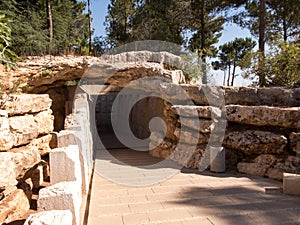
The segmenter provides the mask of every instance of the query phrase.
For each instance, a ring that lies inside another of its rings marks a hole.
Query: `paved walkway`
[[[96,171],[93,177],[89,210],[88,213],[88,225],[130,225],[141,224],[182,225],[222,225],[269,224],[300,224],[300,197],[285,196],[278,190],[271,190],[266,193],[264,188],[271,187],[281,187],[281,182],[271,180],[257,177],[243,175],[232,172],[228,172],[223,174],[218,174],[207,172],[200,173],[195,170],[183,170],[179,171],[171,178],[154,185],[150,185],[142,187],[132,187],[125,185],[116,184],[102,177],[97,171],[97,166],[111,170],[115,173],[120,172],[120,177],[122,177],[122,170],[112,170],[117,163],[113,160],[108,160],[102,152],[98,151],[96,163]],[[157,162],[157,159],[151,157],[145,152],[135,152],[123,149],[116,149],[111,152],[114,157],[126,164],[131,164],[131,167],[140,166],[144,161],[147,165],[152,162]]]

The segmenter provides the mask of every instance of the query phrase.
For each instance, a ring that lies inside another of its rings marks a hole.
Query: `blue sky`
[[[110,2],[110,0],[91,0],[91,5],[92,15],[93,19],[92,26],[94,30],[94,36],[98,36],[102,35],[105,36],[105,28],[103,24],[105,20],[105,17],[107,13],[107,9],[108,5]],[[221,37],[219,41],[218,45],[221,45],[229,41],[233,40],[237,37],[251,37],[251,36],[250,32],[246,29],[242,29],[236,25],[234,24],[230,24],[225,26]],[[221,71],[217,71],[215,76],[214,77],[215,83],[221,85],[223,80],[223,72]],[[235,84],[238,85],[242,85],[242,86],[250,84],[250,81],[242,79],[240,76],[237,76]],[[241,71],[237,71],[238,74]],[[87,0],[82,0],[85,1]]]

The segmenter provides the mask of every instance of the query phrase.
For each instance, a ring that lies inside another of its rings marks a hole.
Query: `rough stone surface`
[[[72,225],[72,213],[68,210],[50,210],[52,211],[47,211],[41,212],[34,214],[30,215],[26,220],[24,224],[25,225]]]
[[[277,134],[271,132],[254,130],[245,130],[247,131],[234,132],[228,133],[225,137],[223,143],[224,146],[229,148],[238,150],[248,155],[253,154],[280,154],[284,152],[284,149],[287,144],[287,139],[285,136]]]
[[[39,135],[48,134],[52,132],[54,128],[53,124],[54,118],[54,117],[52,114],[52,110],[48,109],[50,110],[43,111],[38,113],[34,116],[34,120],[38,129],[38,131]]]
[[[26,144],[37,137],[38,135],[38,128],[35,122],[34,117],[33,115],[26,115],[22,116],[10,117],[9,120],[10,131],[14,136],[15,141],[14,142],[14,146],[17,146]]]
[[[237,169],[240,173],[244,173],[252,175],[259,176],[263,177],[266,173],[270,166],[268,165],[256,163],[247,163],[241,162],[237,164]]]
[[[73,225],[79,225],[80,221],[80,217],[81,195],[81,185],[76,182],[62,182],[51,186],[41,189],[39,193],[39,198],[37,203],[39,212],[43,211],[54,210],[70,210],[72,213]]]
[[[35,139],[30,142],[28,146],[33,146],[37,147],[41,156],[44,156],[48,154],[51,150],[50,143],[52,140],[52,135],[50,134],[43,136]]]
[[[18,180],[22,178],[24,178],[23,177],[27,171],[34,167],[37,164],[41,162],[41,157],[37,148],[32,146],[31,147],[25,146],[25,147],[15,148],[10,150],[13,154],[13,161],[15,164],[16,179]]]
[[[15,163],[13,161],[13,153],[5,152],[0,152],[0,190],[4,190],[17,184],[15,167]]]
[[[44,94],[35,95],[31,94],[22,94],[20,95],[14,94],[10,95],[9,96],[8,101],[3,102],[3,104],[2,108],[6,110],[10,116],[13,115],[18,115],[30,113],[34,113],[42,111],[49,109],[52,103],[52,101],[49,97],[48,95]],[[1,99],[0,101],[0,106],[1,104]]]
[[[9,223],[23,216],[29,210],[30,206],[29,201],[26,195],[23,190],[19,189],[18,189],[14,191],[8,196],[1,201],[0,202],[0,223]]]
[[[288,128],[298,128],[298,122],[300,119],[300,107],[286,108],[273,107],[265,106],[249,106],[231,105],[226,106],[227,114],[227,120],[233,122],[244,124],[249,124],[257,126],[276,126]]]
[[[299,152],[300,154],[300,133],[298,133],[292,132],[289,137],[290,141],[290,149],[295,152]]]
[[[180,105],[175,105],[171,107],[173,114],[177,114],[183,117],[194,117],[205,118],[210,119],[212,116],[213,115],[219,116],[220,114],[221,113],[219,108],[211,106],[198,106]]]

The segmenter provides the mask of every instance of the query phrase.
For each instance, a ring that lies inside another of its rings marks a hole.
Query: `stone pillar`
[[[226,168],[225,161],[225,149],[222,147],[218,148],[214,147],[210,147],[210,159],[211,157],[210,171],[215,172],[225,172]]]

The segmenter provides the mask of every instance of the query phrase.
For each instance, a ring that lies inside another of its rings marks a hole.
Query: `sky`
[[[107,11],[108,5],[110,2],[110,0],[91,0],[91,4],[92,16],[93,20],[92,22],[92,26],[94,30],[94,36],[101,36],[99,35],[105,36],[105,30],[104,23],[106,14],[107,16]],[[218,45],[221,45],[229,41],[233,40],[237,37],[251,37],[251,36],[250,32],[246,29],[241,29],[241,28],[234,24],[228,24],[230,25],[225,25],[222,35],[219,41]],[[213,77],[214,83],[218,85],[222,85],[223,79],[223,72],[221,71],[213,71],[214,75]],[[243,79],[241,76],[237,76],[235,81],[235,85],[242,86],[248,85],[252,82],[251,81]],[[242,71],[237,70],[237,73],[240,73]],[[82,0],[85,1],[87,0]]]

